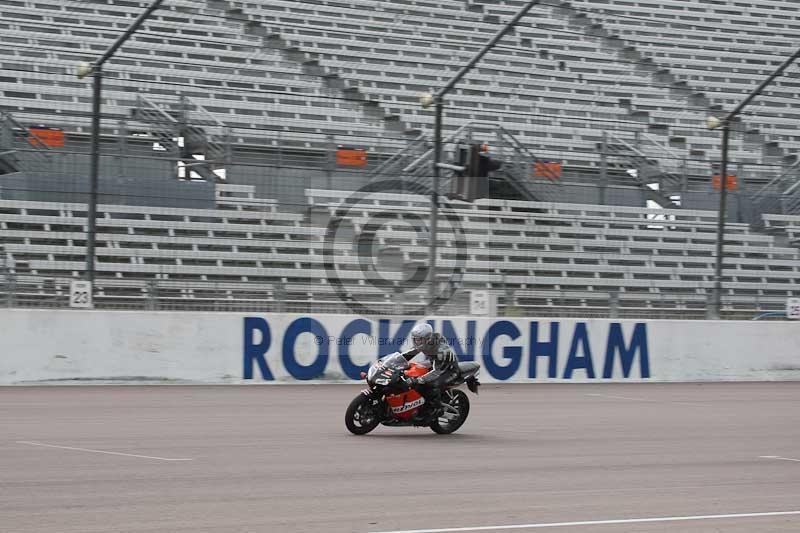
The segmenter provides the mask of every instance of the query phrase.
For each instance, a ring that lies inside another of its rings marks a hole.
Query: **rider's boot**
[[[441,389],[438,387],[432,387],[426,391],[425,398],[425,403],[421,413],[420,414],[420,421],[424,423],[429,423],[438,418],[444,413],[444,407],[441,400]]]

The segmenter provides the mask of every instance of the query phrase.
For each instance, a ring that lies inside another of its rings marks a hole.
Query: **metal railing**
[[[784,171],[754,192],[752,196],[752,202],[761,213],[780,214],[796,214],[800,213],[800,166],[800,159],[784,169]]]
[[[0,158],[7,160],[16,171],[33,172],[46,172],[51,169],[52,161],[51,150],[48,143],[33,131],[20,123],[10,114],[0,112]]]
[[[125,280],[97,278],[94,308],[111,310],[247,312],[279,312],[353,314],[351,307],[333,293],[322,294],[319,285],[308,285],[306,290],[296,284],[288,288],[280,284],[158,280],[154,279]],[[499,316],[696,319],[706,319],[707,295],[694,291],[670,293],[604,291],[584,291],[561,289],[525,290],[521,291],[509,287],[496,289]],[[36,308],[67,309],[70,305],[69,291],[72,278],[65,278],[13,273],[6,262],[4,254],[0,253],[0,306],[7,308]],[[723,299],[723,318],[748,320],[757,313],[778,312],[785,310],[785,297],[725,295]],[[394,316],[407,314],[420,304],[412,295],[387,293],[383,298],[370,303],[370,314]],[[457,289],[438,313],[446,315],[469,315],[469,289]]]
[[[404,169],[421,156],[425,151],[430,149],[430,144],[424,133],[420,135],[408,143],[404,148],[385,160],[368,174],[368,178],[373,181],[385,177],[395,177],[402,174]]]
[[[649,197],[664,208],[679,207],[671,198],[671,194],[685,190],[687,178],[685,163],[676,169],[672,163],[672,152],[666,158],[653,155],[653,153],[663,152],[664,147],[649,137],[643,137],[640,132],[634,132],[632,138],[623,138],[618,132],[604,131],[603,153],[607,157],[614,157],[628,162],[635,174],[623,174],[629,176],[626,181],[643,189]],[[651,144],[649,148],[643,146],[643,140]],[[670,162],[665,166],[664,161]]]
[[[478,121],[470,121],[460,127],[443,140],[445,155],[443,160],[457,163],[457,152],[460,145],[469,145],[476,142],[489,143],[494,157],[504,163],[500,173],[525,199],[543,201],[557,201],[558,197],[560,177],[545,165],[540,166],[546,174],[537,180],[533,175],[534,164],[544,162],[510,132],[498,124]],[[424,135],[420,135],[369,174],[372,181],[386,177],[401,178],[412,184],[429,186],[433,176],[434,149]],[[439,190],[447,191],[452,181],[452,173],[442,177]]]
[[[557,201],[562,191],[560,184],[561,176],[555,172],[512,134],[502,127],[498,126],[496,133],[496,142],[502,155],[503,165],[509,169],[508,174],[518,188],[528,191],[524,196],[531,200],[552,202]],[[534,164],[543,172],[542,179],[535,179]]]

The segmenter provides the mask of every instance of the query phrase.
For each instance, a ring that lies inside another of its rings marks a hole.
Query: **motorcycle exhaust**
[[[477,395],[479,394],[479,390],[478,389],[480,385],[480,382],[476,379],[472,378],[465,381],[469,390],[473,393]]]

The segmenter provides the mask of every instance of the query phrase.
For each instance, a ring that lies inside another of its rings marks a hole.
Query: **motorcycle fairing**
[[[400,419],[407,420],[413,417],[413,416],[425,402],[424,397],[418,392],[414,390],[410,390],[400,394],[386,396],[386,401],[393,416]]]

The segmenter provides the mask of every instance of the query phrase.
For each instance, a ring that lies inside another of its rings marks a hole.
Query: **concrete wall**
[[[327,315],[246,315],[231,313],[120,312],[64,310],[1,310],[0,315],[0,384],[31,384],[52,381],[114,380],[118,381],[171,380],[207,383],[262,383],[307,380],[352,380],[378,356],[409,347],[407,339],[413,320],[368,320],[355,316]],[[433,324],[450,339],[461,361],[474,360],[482,365],[481,378],[483,382],[602,382],[756,380],[800,380],[800,324],[784,322],[636,321],[438,318]]]
[[[708,190],[710,191],[690,191],[682,197],[682,207],[689,209],[707,210],[716,212],[719,208],[720,196],[718,191]],[[726,209],[726,218],[728,222],[750,222],[750,207],[749,200],[742,192],[732,192],[727,196]]]
[[[642,207],[646,207],[646,196],[643,191],[635,187],[616,186],[612,185],[605,188],[605,202],[601,202],[602,196],[602,189],[596,185],[590,182],[590,178],[587,178],[587,183],[563,183],[556,188],[550,187],[544,187],[545,194],[550,193],[551,195],[556,191],[558,201],[570,203],[597,204]],[[532,182],[532,189],[536,192],[540,186],[540,182]]]
[[[356,190],[364,186],[368,182],[366,173],[356,173],[338,170],[329,172],[319,169],[245,165],[234,165],[230,169],[228,173],[228,183],[240,185],[255,185],[255,196],[262,198],[268,198],[278,200],[282,211],[304,212],[308,207],[305,190],[309,188],[317,189]]]
[[[159,207],[176,207],[213,209],[215,205],[215,187],[213,183],[192,182],[180,181],[174,177],[174,162],[150,157],[121,157],[105,156],[101,158],[101,174],[98,181],[100,204],[141,205]],[[0,198],[24,201],[45,201],[75,203],[87,203],[89,196],[89,155],[54,153],[51,163],[52,171],[22,173],[0,177]]]

